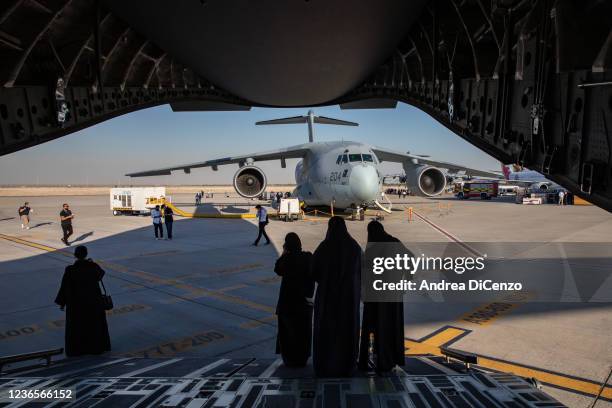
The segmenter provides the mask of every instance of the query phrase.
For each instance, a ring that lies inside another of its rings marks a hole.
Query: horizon
[[[305,143],[309,140],[306,124],[263,126],[254,126],[259,121],[306,114],[309,108],[255,108],[248,111],[232,112],[173,112],[167,104],[123,115],[46,143],[0,157],[0,185],[22,186],[111,185],[221,185],[230,184],[238,165],[221,166],[216,173],[209,168],[192,170],[190,175],[177,170],[172,175],[132,179],[125,177],[126,173],[244,154],[255,153]],[[341,110],[338,105],[314,108],[315,114],[360,123],[357,127],[338,126],[317,124],[314,128],[314,142],[322,142],[346,140],[416,154],[427,154],[434,160],[451,162],[489,171],[499,170],[499,162],[450,131],[426,114],[407,104],[399,103],[396,109],[377,109]],[[271,184],[295,184],[294,169],[299,159],[287,159],[287,167],[282,169],[278,161],[257,162],[258,166],[266,173]],[[384,162],[381,167],[385,175],[404,173],[401,164]]]

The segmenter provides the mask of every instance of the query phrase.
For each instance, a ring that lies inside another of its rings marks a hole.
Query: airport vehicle
[[[519,188],[519,186],[513,185],[507,185],[499,184],[498,187],[498,194],[501,196],[512,196],[516,195]]]
[[[498,196],[499,183],[497,181],[485,180],[474,180],[476,181],[465,182],[458,187],[456,194],[458,198],[464,199],[468,199],[474,197],[479,197],[482,199],[490,199]]]
[[[110,189],[110,208],[114,215],[129,214],[135,215],[142,214],[148,214],[155,205],[159,205],[166,196],[166,191],[165,187],[121,187]]]
[[[308,125],[309,143],[266,152],[230,157],[127,174],[130,177],[169,175],[175,170],[182,170],[189,174],[193,168],[210,167],[216,171],[218,166],[238,163],[239,167],[233,178],[233,185],[238,194],[247,198],[257,197],[265,190],[267,182],[266,174],[253,164],[257,161],[280,160],[282,168],[286,168],[286,159],[300,159],[295,170],[296,188],[291,196],[297,197],[308,206],[334,206],[338,208],[377,207],[387,212],[391,210],[379,202],[383,184],[383,177],[379,167],[382,161],[397,162],[403,165],[406,176],[406,184],[415,195],[432,197],[441,194],[445,189],[447,181],[447,172],[465,172],[475,176],[486,177],[499,177],[497,173],[472,169],[461,165],[431,160],[422,156],[398,152],[361,143],[345,141],[325,142],[314,142],[313,127],[315,123],[334,125],[358,126],[357,123],[321,116],[316,116],[311,109],[307,115],[257,122],[256,125],[268,125],[304,123]]]
[[[278,212],[279,219],[282,219],[286,221],[291,221],[295,219],[299,219],[301,211],[300,208],[300,202],[298,198],[282,198],[279,203]]]

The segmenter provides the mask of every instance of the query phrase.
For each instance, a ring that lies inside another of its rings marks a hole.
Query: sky
[[[308,108],[291,109],[255,108],[249,111],[229,112],[172,112],[169,104],[124,115],[38,146],[0,157],[0,185],[182,185],[231,184],[237,165],[222,166],[216,173],[209,168],[192,170],[191,175],[179,171],[167,176],[132,179],[125,177],[126,173],[263,151],[300,144],[307,142],[307,128],[305,124],[254,126],[255,121],[307,114]],[[314,108],[315,114],[357,122],[359,127],[315,125],[314,137],[316,141],[350,140],[404,152],[430,155],[433,160],[448,161],[483,170],[499,170],[499,162],[454,134],[423,112],[409,105],[398,103],[397,109],[342,110],[337,106]],[[266,173],[270,184],[293,183],[296,160],[287,160],[287,169],[281,169],[279,161],[256,164]],[[383,171],[387,174],[403,173],[400,164],[385,164]]]

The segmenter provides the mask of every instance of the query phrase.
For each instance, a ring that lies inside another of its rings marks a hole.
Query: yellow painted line
[[[257,320],[249,321],[240,324],[239,327],[245,329],[253,329],[261,326],[265,324],[264,322],[268,322],[273,321],[276,319],[276,315],[271,315]]]
[[[281,281],[281,277],[279,276],[272,276],[270,277],[264,278],[259,280],[258,282],[266,284],[272,284]]]
[[[424,339],[424,343],[437,346],[441,346],[447,343],[466,332],[466,330],[455,328],[448,328],[443,331],[425,340]]]
[[[16,243],[34,248],[39,249],[44,251],[57,253],[61,255],[69,257],[73,257],[73,254],[61,249],[29,241],[14,237],[2,234],[0,234],[0,238]]]
[[[230,286],[218,289],[217,290],[217,291],[222,292],[227,292],[235,290],[244,288],[248,286],[249,285],[242,284],[238,284],[236,285]]]
[[[566,389],[572,390],[591,395],[597,395],[602,385],[570,377],[561,374],[553,373],[523,366],[513,363],[499,361],[483,357],[478,357],[478,366],[489,368],[498,371],[509,373],[528,378],[533,377],[544,383],[550,384],[556,386]],[[603,390],[601,396],[608,399],[612,399],[612,387],[606,386]]]
[[[101,267],[105,267],[114,271],[142,279],[152,284],[173,286],[175,288],[184,290],[188,293],[180,297],[187,299],[193,299],[204,296],[231,303],[241,305],[258,310],[273,313],[275,308],[257,303],[243,298],[226,294],[213,290],[192,286],[183,282],[173,279],[162,278],[154,274],[126,267],[112,262],[98,260],[96,261]],[[0,238],[49,252],[56,253],[72,258],[74,254],[48,246],[1,234]]]
[[[448,327],[438,332],[425,338],[420,341],[405,339],[406,355],[411,355],[432,354],[441,356],[440,347],[457,339],[458,337],[470,332],[469,330],[452,327]]]
[[[514,374],[518,376],[537,379],[541,382],[564,389],[590,395],[596,396],[601,388],[601,384],[591,381],[585,379],[575,378],[571,376],[526,366],[518,363],[507,362],[483,356],[478,355],[478,366],[501,372]],[[447,327],[439,332],[420,341],[409,339],[405,339],[405,356],[416,355],[429,354],[437,356],[443,356],[440,350],[441,346],[450,344],[460,336],[465,335],[471,331],[452,327]],[[601,396],[608,399],[612,399],[612,386],[604,386]]]
[[[106,311],[106,315],[109,317],[120,315],[137,311],[144,311],[152,309],[149,305],[135,304],[129,304],[118,307],[113,308],[112,310]],[[61,328],[65,327],[65,319],[57,319],[59,320],[54,320],[47,323],[47,326],[53,329],[57,328]]]
[[[259,263],[254,263],[250,264],[247,264],[230,267],[223,268],[209,271],[204,271],[204,273],[219,274],[228,274],[238,272],[242,272],[248,270],[259,268],[264,266],[263,264]]]

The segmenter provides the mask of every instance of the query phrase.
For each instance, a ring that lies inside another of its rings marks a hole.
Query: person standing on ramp
[[[172,240],[173,234],[173,211],[169,206],[163,205],[162,208],[163,209],[164,221],[166,227],[167,237],[168,240]]]
[[[361,329],[361,342],[359,360],[359,370],[368,371],[370,337],[373,339],[376,373],[388,373],[397,365],[404,366],[404,318],[402,293],[387,297],[385,302],[364,301],[363,314]],[[413,256],[396,238],[388,234],[381,223],[377,221],[371,221],[368,225],[368,245],[365,258],[369,260],[378,257],[388,258],[394,256],[396,252],[400,250]],[[364,284],[369,284],[367,277],[364,277]]]
[[[286,235],[282,254],[276,262],[274,270],[276,274],[282,277],[280,291],[276,309],[278,321],[278,332],[276,346],[276,353],[281,354],[284,364],[289,367],[304,367],[310,355],[312,335],[312,303],[308,300],[313,296],[314,288],[314,283],[310,276],[311,270],[312,254],[302,250],[302,244],[297,234],[291,232]]]
[[[61,310],[65,310],[66,314],[65,333],[65,352],[68,357],[90,354],[101,354],[111,349],[109,333],[104,306],[102,302],[102,293],[99,286],[105,273],[100,266],[87,257],[88,252],[86,246],[77,246],[74,253],[76,260],[73,264],[66,267],[55,303],[59,305]]]
[[[315,374],[319,377],[351,377],[356,370],[359,345],[361,283],[361,268],[362,252],[358,243],[350,236],[343,218],[335,216],[329,219],[327,236],[314,252],[312,270],[313,278],[318,283],[314,306],[313,361]]]
[[[151,210],[151,216],[154,228],[155,237],[157,240],[162,239],[163,239],[163,233],[162,216],[160,210],[160,206],[156,205],[154,209]]]

